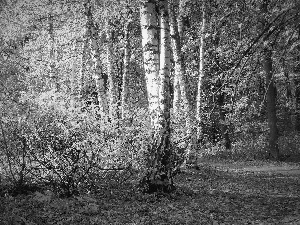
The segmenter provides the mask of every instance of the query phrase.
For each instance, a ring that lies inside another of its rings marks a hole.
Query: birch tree
[[[184,64],[182,57],[181,47],[182,29],[182,17],[178,24],[176,18],[174,11],[174,3],[172,0],[169,8],[170,16],[170,24],[171,36],[173,52],[173,56],[175,65],[174,78],[174,97],[173,110],[175,106],[175,112],[177,111],[176,109],[180,108],[181,103],[180,99],[175,99],[178,97],[182,98],[183,107],[186,120],[187,134],[188,139],[189,143],[185,155],[185,160],[182,166],[185,166],[186,161],[189,157],[190,153],[195,146],[195,134],[193,120],[194,122],[194,113],[192,107],[192,101],[189,90],[187,78],[185,75],[185,71]]]
[[[49,65],[48,63],[49,71],[49,84],[51,89],[58,91],[59,87],[58,82],[58,78],[55,69],[56,65],[55,60],[56,60],[55,53],[56,52],[55,47],[54,25],[53,21],[52,8],[53,3],[52,0],[50,0],[49,3],[50,8],[48,16],[48,32],[49,38],[48,42],[49,60]]]
[[[121,98],[122,114],[122,118],[126,117],[125,116],[125,112],[127,108],[126,105],[127,105],[128,93],[128,78],[129,72],[130,54],[130,48],[129,31],[130,21],[128,21],[125,26],[124,36],[125,36],[124,56],[124,70],[122,80],[122,94]]]
[[[72,45],[72,62],[70,63],[71,71],[71,75],[69,81],[70,79],[70,93],[72,97],[71,100],[70,105],[71,107],[75,107],[75,100],[79,95],[78,83],[77,82],[78,79],[76,71],[77,67],[77,59],[78,51],[77,40],[74,40]]]
[[[187,99],[190,95],[185,91],[187,90],[186,85],[184,79],[185,73],[185,69],[182,63],[183,63],[182,53],[181,50],[183,37],[184,21],[184,11],[186,0],[179,0],[178,16],[176,17],[174,8],[175,2],[176,1],[172,0],[170,2],[170,11],[171,21],[170,25],[171,27],[171,36],[173,40],[173,54],[176,54],[176,58],[181,62],[181,66],[179,66],[180,62],[179,64],[177,60],[177,66],[181,67],[181,72],[175,69],[174,80],[174,93],[173,106],[173,110],[175,113],[180,111],[181,110],[182,110],[181,106],[182,104],[186,104]],[[174,56],[175,64],[175,68],[176,66],[176,61]]]
[[[89,80],[87,81],[94,82],[98,95],[98,99],[101,110],[103,113],[108,114],[108,109],[107,96],[105,88],[105,82],[102,71],[100,58],[100,54],[99,43],[100,39],[98,34],[98,30],[93,19],[92,14],[91,6],[89,0],[85,1],[85,12],[87,19],[87,23],[86,27],[87,31],[87,35],[88,41],[86,40],[84,44],[84,50],[83,54],[85,54],[86,48],[89,48],[91,52],[92,68],[92,77],[90,78],[85,76],[85,78]],[[89,42],[89,46],[85,46],[88,44]],[[90,81],[91,78],[93,79]],[[84,67],[86,66],[85,64]]]
[[[158,34],[159,27],[157,23],[158,19],[156,8],[156,2],[153,0],[143,1],[142,0],[140,12],[141,16],[142,40],[144,63],[145,77],[146,81],[147,91],[149,105],[149,109],[151,120],[151,124],[153,128],[158,127],[158,123],[157,112],[159,108],[158,100],[159,98],[159,85],[158,81],[159,65],[159,32]]]
[[[181,0],[179,2],[179,10],[178,21],[177,21],[174,8],[174,0],[170,0],[170,5],[169,9],[170,15],[170,25],[172,41],[172,45],[175,63],[175,67],[176,69],[176,64],[178,68],[178,61],[176,63],[176,59],[180,59],[181,55],[178,55],[176,51],[176,47],[180,47],[181,49],[181,41],[183,34],[183,21],[182,17],[183,11],[183,1]],[[180,71],[175,69],[173,85],[174,85],[173,109],[173,112],[176,114],[180,111],[181,107],[181,98],[182,100],[180,85],[180,79],[181,73]],[[177,41],[177,45],[179,46],[176,46],[176,39]]]
[[[141,1],[141,16],[142,42],[144,58],[144,65],[146,78],[149,103],[149,108],[151,115],[151,121],[154,132],[153,136],[154,140],[148,150],[149,158],[148,170],[141,182],[144,191],[149,192],[153,192],[159,190],[166,191],[170,191],[174,188],[173,186],[171,160],[170,135],[170,49],[170,33],[167,0],[158,1],[158,5],[154,0]],[[159,38],[158,29],[160,26],[160,50],[159,47]],[[158,25],[158,21],[160,21],[160,25]]]
[[[110,25],[109,27],[109,23],[107,20],[106,31],[107,44],[106,49],[106,57],[107,71],[109,87],[109,94],[108,92],[109,98],[109,114],[111,118],[116,118],[117,116],[117,105],[116,105],[118,100],[117,97],[117,92],[116,88],[117,88],[114,70],[113,67],[113,35]]]
[[[82,39],[83,39],[81,48],[80,67],[79,77],[78,81],[78,85],[79,93],[83,94],[85,77],[87,74],[87,63],[90,57],[89,38],[88,20],[87,20],[85,25],[84,28],[85,31],[83,36]],[[86,1],[85,7],[85,11],[86,16],[87,18],[88,8],[86,8],[88,6]]]
[[[199,73],[197,93],[196,112],[196,117],[198,122],[202,121],[201,120],[201,108],[203,100],[203,87],[204,67],[204,50],[205,44],[204,40],[205,34],[206,21],[205,14],[205,6],[206,8],[205,0],[203,0],[202,11],[202,21],[200,33],[199,52]],[[198,124],[198,130],[197,132],[199,136],[200,131],[200,127]]]

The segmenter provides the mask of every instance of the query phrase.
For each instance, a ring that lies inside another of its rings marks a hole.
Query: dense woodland
[[[0,184],[3,193],[20,194],[33,187],[48,186],[58,197],[70,197],[93,191],[99,182],[99,177],[110,176],[113,181],[117,176],[121,183],[133,176],[136,182],[135,189],[145,193],[173,193],[176,189],[176,176],[190,169],[201,170],[200,162],[212,159],[243,161],[269,160],[278,161],[298,161],[300,152],[300,1],[296,0],[46,0],[0,0]]]

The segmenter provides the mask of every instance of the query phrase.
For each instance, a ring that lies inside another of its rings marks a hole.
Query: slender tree
[[[170,0],[170,5],[169,9],[170,15],[170,23],[172,42],[173,51],[175,63],[175,68],[176,66],[176,58],[177,60],[177,67],[181,67],[178,64],[178,60],[182,59],[181,49],[181,45],[183,34],[183,22],[184,4],[184,0],[180,0],[179,3],[178,15],[176,18],[175,11],[175,4],[174,0]],[[180,80],[181,80],[180,76],[183,76],[184,71],[184,67],[180,70],[175,70],[174,76],[174,80],[173,84],[174,88],[173,107],[173,111],[175,114],[181,111],[182,98],[184,97],[185,93],[185,88],[180,85]],[[179,51],[181,52],[176,52],[176,47],[181,50]],[[181,90],[184,92],[182,93],[181,94]]]
[[[194,123],[195,119],[195,115],[193,111],[191,94],[190,93],[188,82],[185,72],[184,62],[182,57],[181,44],[181,40],[182,30],[180,34],[179,29],[178,29],[181,25],[179,27],[174,11],[174,4],[173,0],[169,6],[170,18],[170,27],[173,52],[173,56],[175,65],[174,78],[174,91],[173,110],[175,106],[175,112],[180,106],[180,100],[175,97],[182,97],[183,108],[186,120],[187,134],[189,138],[187,148],[185,154],[185,159],[183,165],[185,167],[186,162],[189,158],[190,152],[194,150],[196,141],[195,136],[196,135]]]
[[[278,141],[278,130],[277,126],[276,105],[276,90],[274,85],[274,81],[272,63],[272,49],[271,42],[265,39],[265,44],[263,48],[263,66],[266,77],[267,93],[267,112],[269,131],[269,154],[272,159],[278,160],[279,156]],[[262,16],[261,21],[263,29],[264,29],[269,25],[267,20],[268,16],[268,8],[269,0],[263,0],[261,6],[261,10]]]
[[[129,72],[130,54],[130,46],[129,31],[130,21],[128,21],[125,26],[125,32],[124,30],[125,36],[124,57],[124,69],[122,79],[122,94],[121,98],[122,104],[121,102],[122,110],[122,118],[126,117],[125,116],[125,112],[127,108],[126,105],[127,105],[128,93],[128,80]]]
[[[107,73],[108,77],[109,91],[108,93],[109,97],[109,113],[111,118],[116,118],[118,113],[117,112],[117,105],[116,105],[118,100],[117,91],[117,87],[115,75],[113,65],[114,58],[113,57],[113,34],[111,26],[110,27],[109,22],[107,19],[106,28],[106,37],[107,41],[106,52]]]
[[[78,85],[79,93],[81,93],[81,95],[83,95],[85,87],[84,85],[85,83],[85,79],[87,75],[88,70],[87,69],[87,64],[91,54],[90,55],[89,40],[89,34],[88,25],[87,22],[84,28],[85,29],[85,33],[83,36],[83,40],[81,49],[80,66],[80,70],[79,74]],[[81,96],[84,97],[86,97],[85,96]]]
[[[89,0],[87,0],[85,4],[85,12],[87,19],[86,30],[87,28],[87,37],[85,37],[89,40],[84,42],[84,51],[86,47],[90,49],[91,57],[91,64],[92,62],[91,73],[93,74],[87,74],[89,75],[84,77],[87,79],[88,86],[91,87],[95,86],[98,94],[98,99],[102,112],[108,115],[108,109],[107,96],[105,86],[105,79],[103,75],[101,66],[100,55],[99,43],[100,39],[98,34],[98,30],[93,18],[92,13],[92,9],[91,4]],[[89,46],[86,46],[87,43],[89,43]]]
[[[59,91],[59,81],[55,70],[56,64],[56,52],[54,31],[54,27],[52,9],[53,4],[52,0],[50,0],[49,3],[49,8],[50,8],[48,16],[48,23],[49,27],[48,30],[49,38],[48,42],[49,60],[49,65],[48,63],[49,71],[49,87],[54,90]]]
[[[204,40],[205,34],[206,21],[205,14],[206,7],[205,0],[203,0],[202,11],[202,21],[200,33],[199,48],[199,73],[197,93],[196,112],[196,117],[198,122],[202,121],[201,120],[201,109],[203,102],[203,88],[204,68],[204,50],[205,44]],[[198,124],[198,130],[197,132],[199,136],[200,131],[200,127]]]
[[[147,173],[141,182],[144,191],[151,192],[159,190],[166,191],[170,191],[173,189],[172,170],[171,162],[172,154],[170,146],[170,55],[170,32],[167,0],[162,0],[157,3],[153,0],[141,1],[141,13],[142,41],[144,57],[144,65],[147,83],[148,96],[153,130],[153,142],[151,146],[149,146],[148,155],[149,160]],[[158,31],[158,27],[160,27],[160,48],[159,50]],[[160,26],[158,23],[160,20]]]
[[[77,59],[78,51],[77,40],[74,40],[72,44],[72,58],[73,58],[71,62],[71,73],[69,81],[70,81],[70,86],[69,90],[72,97],[71,100],[70,105],[71,107],[75,107],[75,97],[77,97],[79,95],[78,88],[76,80],[78,79],[77,74]]]

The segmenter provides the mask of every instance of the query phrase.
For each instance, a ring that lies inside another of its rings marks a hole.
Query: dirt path
[[[257,162],[210,162],[200,163],[200,165],[210,166],[211,167],[221,171],[233,172],[242,173],[262,173],[277,174],[281,174],[293,176],[299,176],[300,178],[300,164],[298,163],[285,163],[263,162],[259,162],[255,161]]]

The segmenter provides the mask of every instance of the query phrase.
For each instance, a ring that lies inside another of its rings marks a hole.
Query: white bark
[[[171,63],[170,40],[170,32],[169,21],[167,1],[161,1],[161,9],[160,26],[161,30],[160,41],[160,69],[159,76],[160,80],[159,93],[159,105],[160,109],[159,114],[160,125],[164,135],[170,135],[169,131],[170,115],[170,67]]]
[[[159,103],[158,105],[159,95],[159,84],[158,80],[159,64],[159,44],[158,37],[157,14],[156,10],[155,1],[147,1],[142,3],[142,6],[140,12],[141,21],[142,37],[142,42],[144,62],[144,66],[146,77],[146,81],[149,106],[152,127],[156,127],[159,126],[157,115],[156,115],[159,109]]]
[[[100,56],[99,43],[100,38],[99,37],[98,31],[92,17],[92,14],[91,9],[89,5],[89,1],[87,0],[86,3],[85,7],[86,7],[85,11],[87,18],[87,29],[89,44],[90,42],[89,49],[91,50],[92,62],[92,75],[85,76],[85,80],[86,79],[88,83],[92,82],[95,84],[98,94],[99,105],[102,112],[107,115],[108,113],[108,109],[107,96],[104,84],[104,78],[102,75]]]
[[[71,97],[70,100],[70,105],[71,107],[75,107],[75,96],[78,96],[78,88],[76,84],[77,76],[77,53],[78,55],[77,48],[77,40],[75,40],[73,41],[72,54],[72,59],[70,67],[71,67],[71,74],[69,78],[69,84]]]
[[[190,142],[187,149],[186,155],[186,159],[189,159],[190,152],[194,150],[196,138],[195,140],[194,122],[193,124],[194,118],[194,114],[190,95],[188,85],[187,79],[185,75],[185,70],[182,59],[181,54],[181,40],[179,31],[178,26],[172,5],[171,4],[169,8],[170,14],[170,21],[171,35],[173,51],[173,55],[175,64],[175,76],[178,81],[180,88],[180,92],[182,100],[185,116],[186,118],[187,136],[190,137]],[[174,104],[180,104],[180,99],[179,102]]]
[[[76,48],[77,50],[76,45],[76,40],[73,41],[72,49],[72,53],[71,70],[71,74],[69,78],[70,82],[70,90],[71,94],[75,93],[76,87],[75,83],[76,77]]]
[[[85,79],[87,71],[87,62],[90,54],[90,50],[88,44],[88,35],[86,31],[85,37],[84,35],[81,53],[80,68],[80,72],[78,81],[78,85],[79,93],[83,93],[82,92],[84,89]]]
[[[151,112],[152,125],[154,129],[154,141],[149,149],[149,161],[150,159],[146,176],[142,179],[141,183],[145,185],[146,191],[151,192],[159,190],[170,191],[175,187],[173,185],[171,159],[172,161],[172,150],[170,147],[170,55],[170,36],[167,5],[167,0],[160,0],[158,4],[160,15],[160,26],[161,36],[160,55],[158,48],[157,16],[156,1],[152,0],[142,2],[141,15],[142,34],[145,72],[147,81],[147,85],[150,114]],[[160,57],[160,66],[158,59]]]
[[[183,37],[183,28],[184,24],[183,24],[184,8],[185,0],[179,0],[178,21],[178,31],[180,39],[184,38]]]
[[[48,32],[49,39],[48,40],[49,61],[48,67],[49,69],[49,87],[53,90],[58,91],[59,86],[58,83],[58,78],[55,70],[56,64],[56,54],[55,44],[54,27],[53,20],[52,9],[50,9],[50,11],[48,15],[48,23],[49,27]],[[52,0],[49,1],[50,8],[52,8]]]
[[[99,104],[101,110],[104,114],[108,114],[108,109],[107,96],[105,88],[105,83],[104,78],[102,75],[101,64],[100,59],[100,55],[98,43],[99,38],[97,39],[96,40],[97,35],[94,35],[94,38],[91,43],[92,48],[92,52],[94,64],[93,69],[93,78],[95,82],[96,88],[98,94],[98,98]],[[93,30],[93,32],[98,32],[94,30]]]
[[[129,71],[130,55],[130,51],[129,46],[130,48],[129,35],[129,28],[130,22],[127,22],[125,26],[125,40],[124,59],[124,70],[122,80],[122,94],[121,98],[122,114],[122,118],[124,118],[127,107],[128,91],[128,81]]]
[[[204,67],[204,49],[205,41],[204,43],[205,31],[206,22],[205,17],[205,1],[203,0],[202,19],[202,23],[200,36],[199,51],[199,76],[197,93],[196,112],[196,117],[199,123],[201,120],[201,108],[203,100],[202,98],[203,98],[203,87]],[[199,135],[200,130],[199,129],[199,127],[197,132]]]
[[[179,112],[180,112],[181,108],[181,101],[180,101],[182,98],[180,89],[179,78],[179,73],[176,73],[175,71],[174,76],[174,84],[173,82],[174,87],[173,102],[173,111],[175,115]],[[176,57],[178,57],[177,55]]]
[[[107,70],[109,89],[109,114],[111,118],[116,118],[117,116],[117,111],[118,109],[116,103],[117,105],[117,93],[115,81],[115,76],[113,68],[113,46],[112,33],[110,28],[107,24],[106,32],[107,44],[106,54],[107,60],[106,62],[107,66]]]
[[[174,10],[174,0],[171,0],[169,9],[170,13],[171,21],[170,25],[172,40],[172,46],[173,50],[174,58],[178,59],[181,57],[176,50],[176,41],[174,40],[179,39],[178,43],[181,49],[181,40],[183,36],[183,9],[184,1],[182,0],[179,1],[179,12],[178,19],[176,19],[176,18]],[[182,107],[182,95],[181,90],[182,88],[180,84],[180,76],[182,76],[182,72],[184,72],[184,70],[182,71],[177,64],[177,69],[175,63],[174,83],[174,87],[173,108],[173,112],[176,114],[182,110],[181,105]]]

